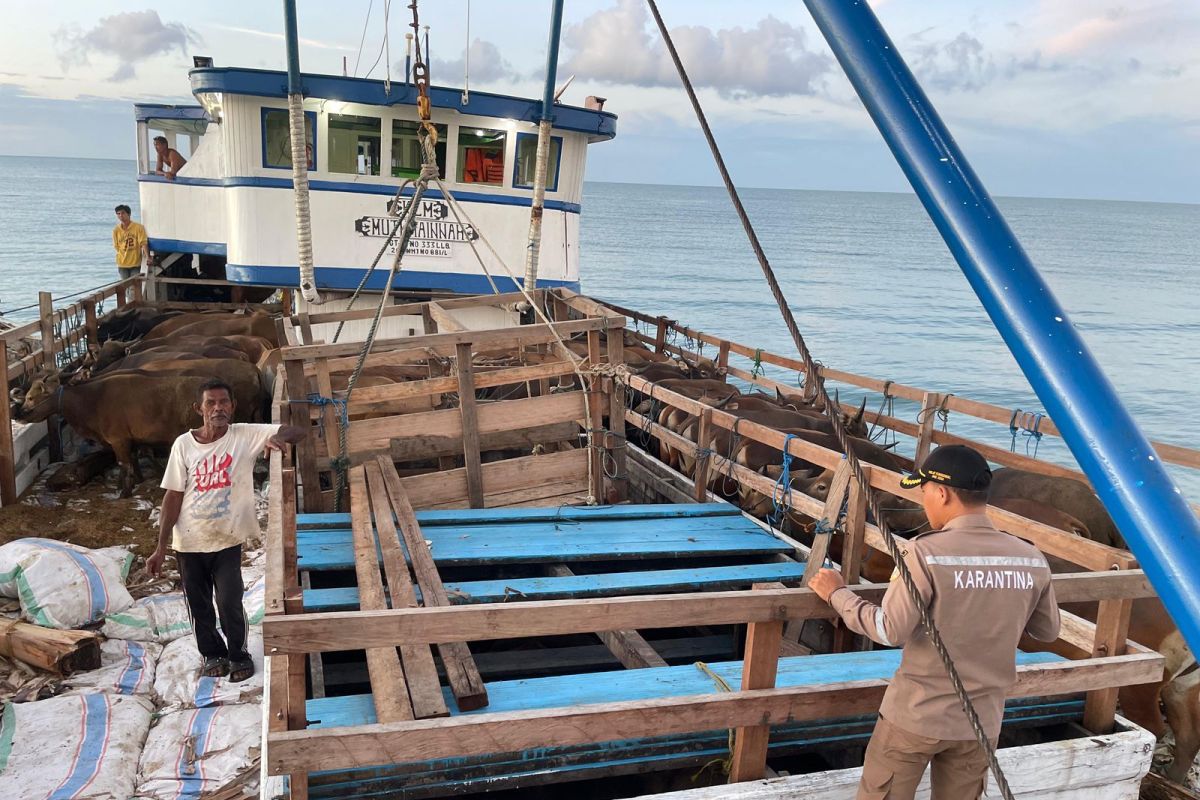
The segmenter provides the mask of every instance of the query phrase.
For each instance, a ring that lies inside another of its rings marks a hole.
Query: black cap
[[[951,487],[972,490],[980,490],[987,489],[991,483],[992,473],[985,458],[974,449],[961,445],[945,445],[935,450],[926,457],[916,472],[910,476],[901,479],[900,483],[903,488],[916,488],[927,482],[933,482]]]

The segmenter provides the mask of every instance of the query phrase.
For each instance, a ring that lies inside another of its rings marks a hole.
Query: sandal
[[[234,683],[244,681],[252,677],[255,673],[255,664],[250,658],[238,659],[233,661],[229,675],[229,680]]]
[[[230,665],[228,659],[224,657],[209,657],[204,660],[200,673],[201,677],[219,678],[227,676],[230,671]]]

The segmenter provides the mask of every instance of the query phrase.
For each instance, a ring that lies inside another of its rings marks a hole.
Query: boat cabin
[[[151,246],[176,277],[222,278],[238,284],[296,287],[299,277],[285,72],[227,68],[197,68],[189,73],[196,106],[136,105],[139,199]],[[504,265],[518,277],[523,273],[532,198],[540,100],[431,86],[432,118],[439,132],[436,150],[441,178],[467,217],[458,222],[443,193],[431,186],[421,205],[416,232],[393,288],[398,291],[468,293],[493,291],[478,259],[482,258],[501,292],[515,286]],[[317,286],[334,298],[356,287],[395,224],[387,206],[405,180],[417,177],[421,165],[415,85],[408,83],[322,75],[303,75],[314,263]],[[579,287],[579,218],[587,145],[614,137],[616,116],[595,108],[556,105],[548,170],[538,286]],[[188,161],[175,175],[156,174],[155,137],[162,137]],[[385,254],[367,289],[381,290],[390,264]]]

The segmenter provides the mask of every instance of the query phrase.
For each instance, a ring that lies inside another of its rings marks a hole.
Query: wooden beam
[[[578,422],[568,421],[510,431],[503,431],[480,435],[480,446],[481,452],[519,448],[531,448],[537,444],[547,444],[559,442],[578,442],[582,433]],[[462,452],[462,437],[430,436],[411,436],[391,441],[386,451],[395,462],[416,461]],[[383,455],[383,452],[373,452],[367,456]],[[328,463],[319,459],[318,466]]]
[[[711,450],[713,431],[711,419],[711,411],[707,409],[700,414],[698,421],[695,465],[693,478],[695,491],[694,498],[696,502],[707,502],[709,493]]]
[[[775,686],[783,632],[783,624],[780,620],[748,624],[741,687],[742,691],[751,690],[770,689]],[[768,725],[752,725],[737,727],[732,755],[729,783],[734,783],[761,779],[765,771],[770,729]],[[756,584],[753,589],[760,590],[766,587]]]
[[[457,345],[457,357],[456,361],[460,415],[461,419],[464,462],[469,504],[470,508],[484,508],[484,487],[481,473],[480,452],[480,436],[477,415],[474,378],[472,364],[472,346],[467,343]],[[430,304],[433,309],[437,304]]]
[[[449,311],[437,302],[429,302],[426,307],[430,317],[436,324],[438,333],[449,333],[466,331],[467,327]]]
[[[0,506],[7,506],[17,502],[16,481],[16,469],[8,393],[9,389],[8,356],[7,345],[0,343],[0,385],[5,395],[0,401]]]
[[[299,767],[311,771],[370,767],[391,763],[402,753],[405,760],[416,761],[520,751],[545,746],[563,747],[627,738],[633,730],[640,736],[665,736],[736,726],[773,725],[827,717],[875,713],[886,687],[886,680],[866,680],[823,685],[751,690],[741,692],[513,712],[466,715],[451,718],[268,734],[270,774],[284,774]],[[1162,657],[1131,655],[1123,657],[1020,666],[1009,697],[1061,694],[1111,685],[1124,685],[1154,680],[1162,668]]]
[[[558,322],[552,327],[545,324],[534,324],[492,330],[462,331],[392,339],[377,340],[375,346],[383,356],[387,350],[394,354],[417,350],[429,350],[443,356],[453,356],[456,345],[470,342],[477,350],[494,349],[500,347],[517,347],[527,344],[555,342],[559,338],[590,330],[604,330],[625,325],[623,316]],[[288,361],[323,358],[355,360],[362,343],[346,342],[331,344],[287,347],[283,349],[283,358]],[[340,367],[336,360],[330,367],[334,372]]]
[[[841,560],[842,577],[847,585],[856,584],[860,581],[860,573],[865,547],[865,538],[867,507],[867,489],[860,481],[852,480],[850,484]],[[834,648],[838,653],[850,650],[855,636],[840,619],[835,621],[834,638]],[[867,475],[868,484],[871,466],[865,464],[861,466]]]
[[[445,376],[380,386],[357,388],[351,397],[348,407],[350,413],[385,410],[388,405],[396,401],[458,391],[457,376]],[[560,360],[547,363],[476,372],[474,377],[476,389],[496,387],[574,373],[574,365]]]
[[[374,514],[376,532],[383,561],[392,608],[417,608],[415,590],[394,520],[383,474],[377,461],[365,464],[366,476]],[[413,714],[417,718],[449,716],[449,712],[443,696],[431,648],[426,644],[399,646]]]
[[[492,604],[369,612],[361,611],[290,615],[264,620],[264,642],[282,652],[311,652],[356,649],[377,645],[450,641],[476,641],[571,634],[598,630],[684,627],[812,618],[833,619],[834,611],[807,588],[762,591],[706,592],[671,595],[524,602],[517,604]],[[1120,597],[1153,597],[1153,591],[1141,570],[1061,574],[1052,577],[1057,600],[1062,604]],[[888,584],[858,584],[848,589],[873,602],[879,603]]]
[[[1099,603],[1097,611],[1096,632],[1090,652],[1093,656],[1117,656],[1124,653],[1129,630],[1132,600],[1104,600]],[[1085,703],[1083,726],[1093,733],[1102,734],[1111,732],[1115,721],[1118,698],[1117,687],[1107,687],[1088,693]]]
[[[937,416],[937,410],[940,406],[943,397],[940,393],[925,392],[922,398],[918,421],[917,441],[914,462],[918,465],[922,464],[929,453],[932,445],[934,429]]]
[[[422,613],[434,610],[450,609],[449,599],[406,492],[392,462],[381,458],[378,462],[397,522],[407,548],[417,583],[420,588],[425,608],[408,610],[408,613]],[[466,644],[453,634],[430,643],[437,644],[446,674],[460,711],[469,711],[484,707],[488,702],[486,688]]]
[[[628,669],[635,669],[653,667],[664,667],[669,665],[636,630],[620,630],[616,631],[595,631],[597,635],[617,660]],[[575,574],[569,567],[563,564],[547,565],[547,574],[553,577],[569,577]]]
[[[815,530],[813,542],[806,563],[802,585],[807,585],[818,570],[824,566],[827,556],[829,544],[840,517],[842,507],[851,479],[851,471],[848,461],[842,461],[835,471],[824,507]]]
[[[556,496],[586,485],[586,451],[579,448],[482,464],[480,478],[489,491],[484,497],[485,507],[496,507],[499,499],[516,492],[533,489],[541,490],[540,494],[535,493],[531,498]],[[465,467],[402,478],[401,482],[410,496],[419,498],[420,508],[425,509],[450,505],[461,507],[468,495],[467,477]]]
[[[316,437],[311,424],[307,382],[301,365],[297,363],[289,365],[285,364],[280,366],[287,391],[287,400],[290,410],[291,424],[304,427],[309,431],[309,435],[296,445],[297,458],[304,493],[303,498],[303,505],[306,512],[314,513],[322,510],[322,499],[316,463]]]
[[[609,453],[614,465],[614,474],[610,479],[613,496],[606,498],[608,503],[620,503],[626,500],[628,489],[624,412],[625,408],[625,394],[623,385],[610,378],[604,378],[604,386],[608,401],[609,435]],[[616,367],[624,364],[623,328],[609,328],[606,338],[607,357],[609,365]]]
[[[360,466],[349,470],[350,503],[356,574],[360,607],[364,610],[380,610],[387,608],[377,557],[376,540],[372,524],[372,510],[369,502],[364,468]],[[366,655],[372,695],[377,719],[387,722],[414,718],[408,695],[408,689],[395,645],[366,648]],[[376,516],[390,515],[390,507],[376,508]]]

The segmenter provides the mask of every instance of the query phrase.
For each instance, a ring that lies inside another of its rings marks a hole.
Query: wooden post
[[[456,344],[459,401],[463,438],[463,449],[468,491],[469,504],[471,508],[484,508],[484,489],[482,479],[480,456],[480,443],[477,414],[472,358],[472,347],[470,343]]]
[[[115,295],[116,305],[118,309],[122,309],[127,303],[127,282],[123,281],[118,283],[115,289]]]
[[[668,322],[665,316],[661,315],[657,317],[657,327],[655,339],[654,349],[656,353],[662,353],[665,348],[665,344]]]
[[[281,311],[283,315],[288,316],[292,315],[293,311],[293,294],[292,289],[284,288],[280,290],[281,300]]]
[[[303,507],[305,512],[314,513],[322,511],[322,496],[316,463],[315,438],[312,434],[312,424],[307,385],[302,362],[294,361],[285,365],[287,397],[291,420],[291,424],[303,427],[310,431],[310,435],[296,445],[301,479],[303,487]],[[336,455],[336,451],[331,449],[330,456]]]
[[[15,457],[13,447],[10,411],[10,405],[8,401],[9,383],[7,342],[0,338],[0,384],[5,396],[0,402],[0,506],[6,506],[15,503],[17,499],[15,476]]]
[[[614,476],[611,480],[611,496],[607,501],[611,503],[620,503],[626,499],[628,486],[625,442],[624,395],[621,384],[608,377],[604,384],[608,395],[609,441],[613,443],[609,449],[614,465]],[[606,339],[608,361],[611,366],[615,367],[624,363],[623,327],[608,328]]]
[[[340,456],[340,412],[331,404],[326,404],[321,409],[321,417],[322,423],[319,427],[323,432],[327,452],[331,460]],[[320,396],[329,399],[333,399],[332,383],[327,359],[317,358],[315,364],[317,390]],[[336,469],[331,472],[332,493],[327,494],[318,490],[316,499],[322,511],[331,512],[338,502],[346,499],[337,497],[338,485]],[[311,425],[311,420],[307,424]]]
[[[301,654],[283,655],[285,675],[281,682],[287,687],[286,730],[303,730],[307,728],[308,722],[306,712],[307,691],[305,666],[306,656]],[[308,772],[294,772],[289,775],[291,800],[308,800]],[[299,614],[303,612],[303,603],[301,589],[289,589],[285,597],[285,609],[287,614]]]
[[[91,298],[86,298],[81,301],[85,314],[85,322],[87,333],[88,345],[98,347],[101,345],[99,337],[97,316],[96,315],[96,301]]]
[[[826,523],[829,530],[816,532],[805,568],[802,585],[807,585],[817,570],[821,569],[826,559],[829,542],[832,536],[832,529],[836,528],[844,498],[850,482],[851,473],[848,461],[841,461],[834,474],[822,513],[821,521]]]
[[[1132,600],[1126,599],[1100,600],[1097,611],[1096,628],[1092,657],[1102,657],[1122,655],[1125,651],[1125,643],[1128,637]],[[1113,732],[1119,687],[1089,691],[1086,696],[1083,721],[1083,726],[1093,733],[1104,734]],[[1129,567],[1127,563],[1120,565],[1121,570]]]
[[[141,278],[136,277],[131,280],[133,281],[132,286],[133,302],[136,304],[142,302],[144,298],[143,289],[143,283]]]
[[[775,684],[783,629],[783,621],[748,623],[741,690],[774,688]],[[760,779],[764,775],[770,730],[768,725],[736,728],[729,782],[733,783]],[[765,588],[763,584],[754,584],[753,589]]]
[[[917,466],[921,464],[930,451],[932,444],[932,437],[938,409],[942,400],[942,395],[938,393],[924,392],[923,396],[917,435],[916,450],[914,460]]]
[[[722,339],[720,344],[718,354],[717,365],[722,374],[723,379],[726,376],[728,367],[730,344],[729,340]]]
[[[587,393],[589,415],[585,424],[590,433],[588,437],[589,445],[589,469],[591,480],[589,491],[597,502],[603,502],[603,460],[598,437],[602,429],[602,417],[603,411],[601,405],[602,396],[599,390],[599,378],[594,375],[589,378],[588,386],[582,387]],[[588,341],[589,363],[599,365],[601,351],[599,331],[591,330],[587,333]]]
[[[57,343],[54,336],[53,315],[54,311],[53,307],[52,294],[48,292],[39,292],[39,316],[41,339],[41,347],[44,353],[43,360],[44,366],[48,369],[54,369],[56,365],[55,355],[58,351]]]
[[[711,418],[712,414],[711,409],[706,409],[700,414],[697,433],[697,453],[693,478],[695,486],[695,501],[702,503],[708,501],[708,486],[710,479],[710,473],[711,455],[709,451],[712,443],[713,434]]]
[[[856,480],[851,480],[847,508],[841,565],[843,579],[848,586],[859,582],[862,561],[865,545],[865,530],[867,511],[867,494],[870,490],[870,465],[862,465],[865,477],[865,485]],[[854,635],[840,620],[836,620],[834,634],[834,651],[845,652],[851,649],[854,641]]]

